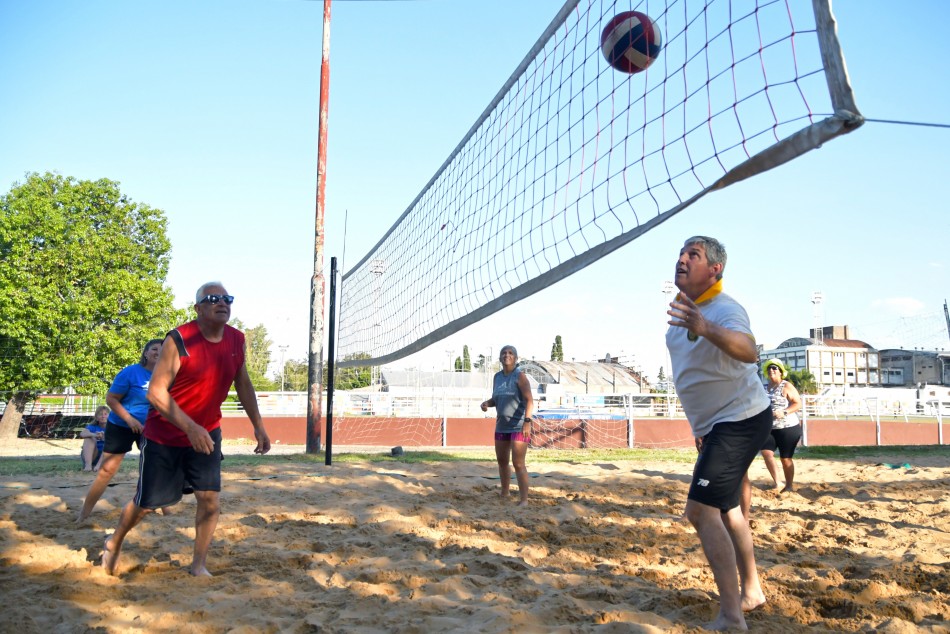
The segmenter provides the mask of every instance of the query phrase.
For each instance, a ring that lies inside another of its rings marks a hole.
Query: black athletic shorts
[[[140,451],[142,444],[142,436],[133,432],[130,428],[108,422],[106,428],[104,447],[103,451],[112,454],[124,454],[129,452],[134,444]]]
[[[139,468],[139,480],[134,501],[137,506],[148,509],[156,509],[172,505],[180,501],[185,492],[202,491],[221,491],[221,430],[219,428],[209,432],[214,443],[214,451],[210,454],[203,454],[195,451],[191,446],[185,447],[168,446],[146,439],[143,444]]]
[[[770,433],[773,421],[771,407],[761,413],[743,421],[717,423],[703,439],[701,451],[696,463],[687,499],[717,508],[724,513],[739,505],[740,493],[742,479]]]
[[[762,449],[774,452],[778,449],[781,458],[786,459],[792,459],[797,446],[802,437],[802,425],[798,424],[791,427],[777,429],[773,428]]]

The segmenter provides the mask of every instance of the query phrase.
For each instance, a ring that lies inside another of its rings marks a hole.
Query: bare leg
[[[99,463],[100,465],[96,478],[90,486],[89,490],[85,498],[83,506],[79,512],[76,519],[76,523],[82,523],[90,516],[93,509],[117,471],[123,460],[125,454],[113,454],[103,452],[103,456]]]
[[[193,561],[191,567],[191,574],[195,576],[211,576],[206,566],[208,552],[211,544],[213,535],[218,521],[220,509],[219,504],[219,493],[215,491],[195,491],[197,506],[195,524],[196,535],[195,539]]]
[[[495,440],[495,450],[501,485],[501,490],[500,494],[503,499],[507,500],[509,496],[510,484],[510,477],[511,475],[509,462],[511,453],[511,441],[505,441]]]
[[[741,607],[743,611],[750,611],[764,604],[766,600],[759,581],[754,555],[752,535],[747,522],[738,510],[734,508],[727,513],[722,514],[722,520],[731,539],[735,550],[735,562],[739,576],[741,595]]]
[[[512,462],[514,467],[519,488],[519,506],[527,505],[529,488],[529,477],[526,466],[526,455],[528,447],[528,443],[517,441],[512,441]]]
[[[96,440],[93,438],[85,438],[81,450],[81,454],[83,466],[83,471],[90,472],[93,468],[93,461],[95,457],[96,447]]]
[[[134,501],[130,501],[123,509],[118,526],[113,534],[105,539],[103,547],[102,561],[101,566],[107,575],[115,575],[123,542],[128,532],[142,520],[151,511],[137,506]]]
[[[785,486],[782,490],[782,492],[789,492],[794,490],[794,480],[795,470],[794,463],[792,458],[781,458],[782,465],[785,479]]]
[[[687,517],[696,530],[705,554],[713,573],[720,597],[720,610],[716,620],[705,626],[706,629],[721,630],[732,628],[745,630],[747,627],[742,610],[738,575],[736,565],[736,553],[732,538],[724,523],[725,514],[721,514],[719,509],[689,499],[686,505],[686,513]],[[733,509],[740,521],[744,523],[740,509]]]
[[[743,477],[740,487],[740,507],[741,513],[746,522],[750,522],[751,510],[752,490],[751,483],[747,471]]]
[[[777,489],[779,488],[776,462],[774,456],[774,452],[769,450],[762,450],[761,453],[762,457],[773,481],[773,488]]]

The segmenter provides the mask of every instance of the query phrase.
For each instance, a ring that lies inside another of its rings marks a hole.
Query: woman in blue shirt
[[[101,406],[96,409],[93,423],[87,426],[79,433],[79,437],[84,439],[81,451],[81,458],[83,466],[83,471],[98,471],[101,463],[104,444],[105,428],[110,410],[105,406]]]
[[[133,443],[141,449],[141,436],[150,405],[147,399],[148,386],[163,343],[163,339],[151,339],[143,349],[139,363],[128,366],[117,374],[106,396],[106,402],[111,409],[105,431],[105,442],[96,480],[91,485],[76,521],[83,522],[90,514],[124,459],[125,454],[131,450]]]

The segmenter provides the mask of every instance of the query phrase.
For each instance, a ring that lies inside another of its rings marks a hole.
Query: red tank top
[[[210,431],[221,426],[221,405],[227,397],[238,371],[245,362],[245,339],[242,332],[225,324],[223,339],[217,343],[208,341],[201,333],[196,321],[191,321],[168,333],[179,349],[180,366],[169,392],[179,407],[198,424]],[[186,434],[162,416],[154,409],[150,409],[146,422],[144,435],[148,439],[165,445],[186,447],[191,445]]]

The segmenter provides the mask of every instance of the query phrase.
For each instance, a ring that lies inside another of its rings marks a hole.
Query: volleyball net
[[[568,0],[523,60],[445,162],[375,246],[342,279],[339,312],[338,357],[340,367],[377,365],[403,358],[561,280],[623,246],[715,190],[776,167],[860,126],[863,121],[853,98],[829,0],[676,0],[623,3],[595,0]],[[661,30],[664,42],[656,62],[643,72],[628,75],[609,66],[601,52],[601,29],[615,14],[632,9],[647,14]]]

